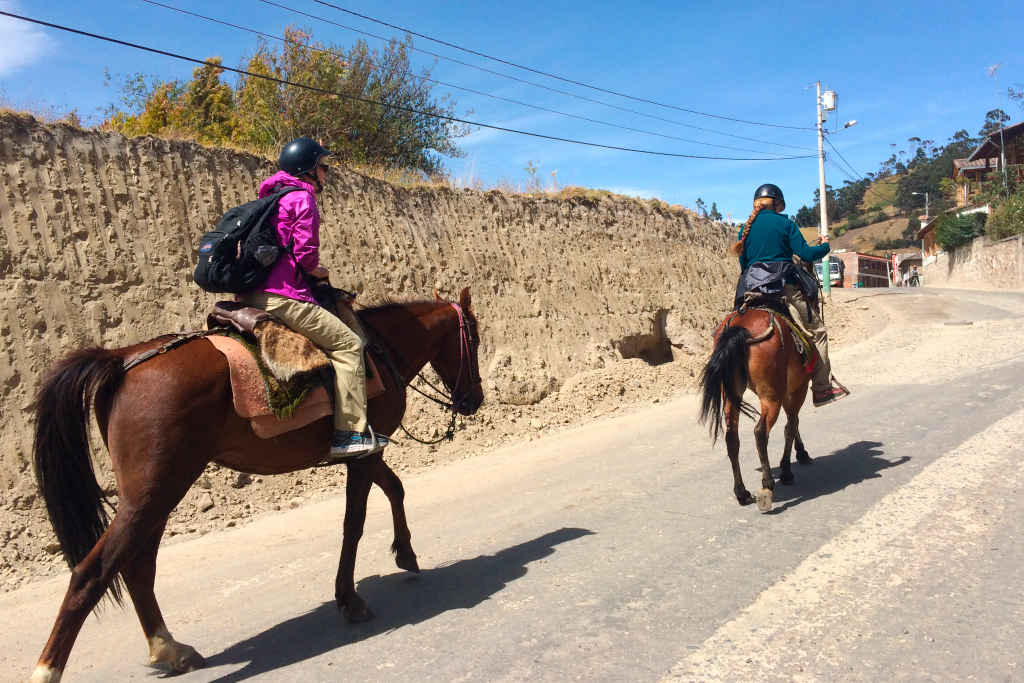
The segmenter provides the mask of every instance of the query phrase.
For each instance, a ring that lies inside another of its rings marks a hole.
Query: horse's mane
[[[357,302],[357,307],[356,311],[359,313],[370,313],[387,312],[399,308],[412,308],[418,305],[435,305],[439,304],[448,305],[455,302],[448,301],[447,299],[439,300],[431,298],[397,297],[393,295],[385,294],[368,298],[366,302]]]
[[[419,298],[402,298],[391,295],[382,295],[370,298],[365,302],[357,302],[358,307],[356,312],[363,313],[386,312],[398,308],[410,308],[420,304],[444,303],[433,299]]]

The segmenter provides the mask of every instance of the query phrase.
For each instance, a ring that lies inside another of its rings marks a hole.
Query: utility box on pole
[[[837,94],[833,91],[826,91],[822,97],[822,102],[823,108],[826,112],[835,111],[837,100]]]

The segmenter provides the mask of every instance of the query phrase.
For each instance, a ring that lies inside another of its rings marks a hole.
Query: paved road
[[[209,667],[180,679],[186,682],[288,681],[841,680],[1023,680],[1024,604],[1020,520],[1024,518],[1024,360],[998,353],[995,361],[927,385],[890,380],[851,386],[855,394],[839,405],[805,413],[801,429],[815,464],[795,467],[796,485],[777,488],[776,506],[768,515],[735,503],[723,444],[714,449],[694,418],[696,406],[692,397],[407,477],[407,505],[423,575],[396,571],[388,555],[390,522],[384,497],[375,490],[357,569],[360,592],[379,617],[363,626],[346,624],[331,601],[344,499],[329,500],[162,550],[157,588],[171,631],[208,657]],[[143,680],[166,672],[145,667],[145,645],[134,614],[109,610],[100,620],[90,618],[72,656],[65,681]],[[17,680],[28,673],[49,630],[65,585],[51,580],[0,598],[0,680]],[[920,328],[973,320],[972,344],[983,343],[986,330],[1020,319],[1024,299],[1015,295],[928,294],[889,301],[890,311],[909,311]],[[750,423],[744,424],[742,459],[749,489],[759,486]],[[873,357],[853,347],[843,358]]]

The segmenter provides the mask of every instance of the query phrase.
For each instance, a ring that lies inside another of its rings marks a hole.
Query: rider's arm
[[[818,261],[830,252],[830,245],[826,243],[816,246],[809,246],[794,221],[789,221],[789,242],[791,250],[803,261],[808,262]]]
[[[319,266],[319,248],[320,244],[319,229],[320,218],[312,198],[305,193],[297,192],[292,194],[298,199],[293,205],[294,216],[292,236],[292,252],[299,266],[305,271],[311,273],[317,270]]]

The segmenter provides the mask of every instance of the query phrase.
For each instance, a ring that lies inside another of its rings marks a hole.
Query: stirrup
[[[390,444],[390,438],[375,433],[371,425],[367,422],[367,426],[373,445],[369,451],[355,455],[356,459],[360,459],[383,451],[386,446]]]

